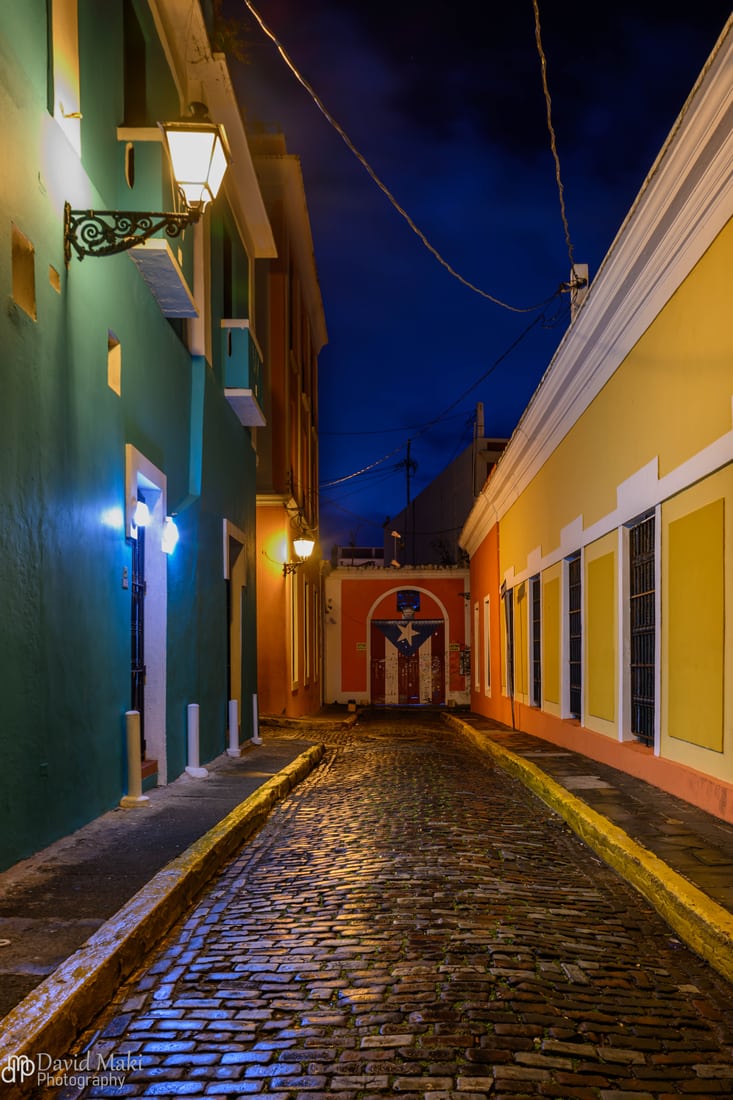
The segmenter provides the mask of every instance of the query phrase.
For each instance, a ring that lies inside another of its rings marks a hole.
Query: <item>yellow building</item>
[[[472,709],[637,775],[733,822],[733,478],[733,22],[729,21],[507,447],[464,526],[460,544],[470,553],[474,665]]]

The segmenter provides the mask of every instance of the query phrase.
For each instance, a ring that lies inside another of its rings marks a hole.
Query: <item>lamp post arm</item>
[[[64,209],[64,259],[68,268],[73,249],[80,261],[85,255],[96,256],[105,256],[125,251],[144,241],[163,230],[168,237],[175,238],[199,218],[200,210],[194,209],[183,212],[152,212],[73,210],[67,202]]]

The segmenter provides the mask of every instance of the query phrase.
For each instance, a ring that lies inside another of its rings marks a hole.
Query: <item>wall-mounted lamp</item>
[[[284,562],[283,567],[283,576],[293,573],[309,559],[315,546],[315,539],[306,522],[305,517],[300,509],[296,507],[286,509],[289,513],[291,527],[294,533],[292,537],[293,549],[297,559],[293,562]]]
[[[146,502],[142,499],[138,499],[135,508],[133,516],[133,523],[136,528],[143,528],[149,526],[151,521],[151,516],[149,508]]]
[[[287,562],[283,564],[283,575],[285,576],[296,571],[301,566],[306,562],[312,553],[315,545],[315,539],[304,534],[301,534],[293,540],[293,548],[298,558],[296,562]]]
[[[66,265],[70,263],[72,248],[80,260],[86,255],[103,256],[125,251],[145,241],[163,229],[168,237],[177,237],[184,229],[198,220],[206,205],[216,197],[229,161],[229,154],[223,129],[211,121],[203,104],[191,104],[191,119],[160,124],[171,165],[176,191],[182,206],[182,211],[157,213],[151,212],[72,210],[68,201],[64,209],[64,253]]]
[[[179,540],[179,533],[178,528],[174,520],[171,516],[166,516],[163,524],[161,544],[162,551],[167,554],[172,554]]]

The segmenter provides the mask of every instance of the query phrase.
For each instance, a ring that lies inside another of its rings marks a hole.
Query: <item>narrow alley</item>
[[[401,1094],[433,1100],[536,1097],[632,1100],[733,1095],[733,988],[684,946],[644,900],[601,861],[544,804],[431,714],[370,712],[351,729],[326,732],[327,753],[321,764],[276,810],[144,967],[122,989],[73,1054],[71,1071],[50,1072],[37,1097],[276,1097],[281,1100],[327,1097],[358,1100]]]

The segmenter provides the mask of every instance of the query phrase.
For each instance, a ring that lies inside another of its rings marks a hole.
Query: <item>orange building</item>
[[[283,135],[269,134],[250,138],[254,164],[277,246],[277,259],[255,272],[257,333],[265,332],[263,354],[265,365],[262,398],[265,426],[256,429],[257,471],[256,539],[257,543],[257,640],[259,713],[271,715],[299,716],[317,711],[322,703],[321,616],[321,561],[317,549],[304,561],[298,554],[300,536],[309,537],[318,547],[318,353],[328,340],[299,158],[287,153]]]
[[[470,653],[467,647],[468,570],[463,567],[414,567],[365,570],[358,567],[340,567],[331,571],[325,579],[325,602],[326,702],[354,702],[361,705],[448,706],[466,705],[469,701],[469,675]]]

